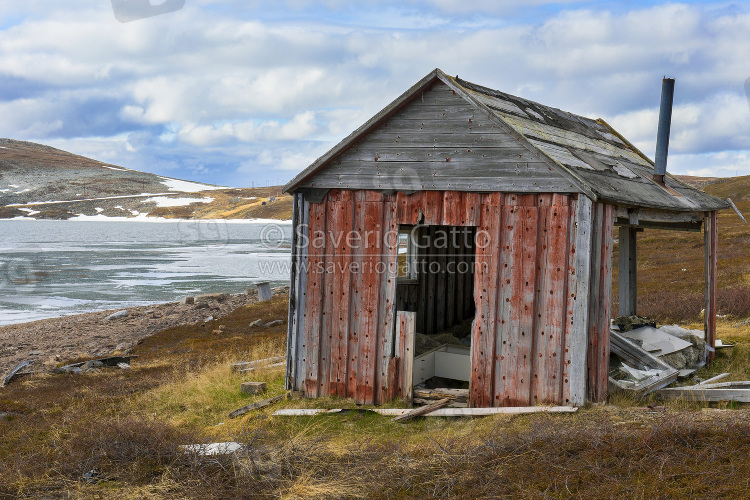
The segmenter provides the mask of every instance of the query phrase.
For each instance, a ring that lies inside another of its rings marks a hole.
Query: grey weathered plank
[[[627,316],[637,314],[637,246],[636,242],[637,232],[635,228],[627,226],[623,226],[619,228],[619,316]]]
[[[398,416],[393,419],[394,422],[404,422],[420,416],[422,416],[448,405],[452,400],[449,398],[445,398],[434,402],[428,405],[417,408],[407,413]]]
[[[587,197],[582,195],[578,197],[576,222],[577,226],[576,237],[576,293],[573,320],[573,327],[570,340],[571,364],[569,369],[570,389],[570,403],[575,406],[581,406],[586,403],[587,358],[589,314],[589,303],[591,296],[590,284],[591,276],[593,218],[593,202]]]
[[[655,393],[667,399],[677,399],[690,401],[707,402],[732,401],[741,402],[745,403],[750,402],[750,389],[737,389],[705,388],[697,389],[681,388],[667,388],[659,390]]]
[[[407,176],[340,175],[327,175],[323,173],[315,177],[315,182],[308,187],[327,188],[389,190],[399,189],[405,191],[428,190],[451,190],[485,192],[547,193],[545,192],[574,193],[580,192],[577,188],[563,179],[549,178],[532,179],[521,177],[482,177],[472,178],[450,177],[433,177],[425,181]]]

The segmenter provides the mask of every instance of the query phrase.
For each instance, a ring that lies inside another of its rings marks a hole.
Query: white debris
[[[622,333],[620,334],[628,339],[641,341],[643,349],[656,356],[661,356],[680,351],[692,345],[692,344],[667,332],[649,326]]]
[[[230,454],[234,453],[242,449],[242,444],[235,442],[223,442],[219,443],[199,444],[184,445],[180,447],[187,452],[205,456],[210,456]]]

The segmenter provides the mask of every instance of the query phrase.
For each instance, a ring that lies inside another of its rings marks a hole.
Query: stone
[[[129,316],[129,312],[126,310],[122,310],[114,313],[110,315],[105,318],[106,321],[110,321],[127,317]]]
[[[267,388],[267,382],[245,382],[241,384],[241,392],[244,394],[253,395],[262,394],[266,392]]]
[[[43,352],[39,350],[35,350],[28,353],[32,356],[39,356],[43,354]]]
[[[265,326],[270,327],[278,325],[283,324],[287,321],[284,320],[274,320],[266,324],[265,325]]]
[[[250,323],[249,327],[252,328],[264,327],[264,322],[260,319],[259,319]]]
[[[204,321],[204,323],[207,323],[214,320],[214,317],[212,316],[208,316]]]
[[[642,327],[647,326],[656,327],[656,322],[648,317],[634,315],[632,316],[623,316],[616,318],[611,322],[618,327],[620,332],[627,332]]]
[[[205,294],[196,296],[195,299],[197,301],[207,301],[214,300],[219,302],[225,300],[229,295],[225,293],[214,293],[212,294]]]
[[[181,302],[182,304],[187,305],[191,305],[195,303],[195,297],[191,296],[186,296],[188,297],[183,298]]]
[[[96,360],[91,360],[93,361],[88,361],[81,367],[82,371],[86,372],[95,370],[104,366],[104,365],[105,364],[100,361]]]
[[[208,303],[204,302],[196,302],[194,306],[195,309],[200,309],[207,308],[209,307]]]

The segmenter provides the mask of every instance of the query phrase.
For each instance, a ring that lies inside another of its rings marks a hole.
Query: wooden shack
[[[716,254],[717,244],[716,211],[728,205],[667,175],[663,184],[654,179],[653,162],[602,120],[586,118],[454,78],[436,69],[293,179],[284,189],[294,195],[294,228],[286,377],[287,389],[302,391],[307,397],[340,396],[370,405],[412,396],[414,333],[434,334],[473,318],[468,354],[469,406],[480,407],[546,404],[578,405],[605,400],[608,381],[614,227],[619,231],[620,314],[636,313],[636,233],[651,228],[706,232],[706,331],[709,344],[715,337]]]

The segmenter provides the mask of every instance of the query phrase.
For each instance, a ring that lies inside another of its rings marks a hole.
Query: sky
[[[310,0],[0,0],[0,137],[37,142],[129,168],[190,180],[239,187],[283,184],[435,68],[479,84],[592,118],[602,118],[653,159],[662,77],[677,79],[668,168],[671,173],[707,176],[750,175],[750,3],[698,1],[669,3],[653,1],[485,0],[314,1]]]

